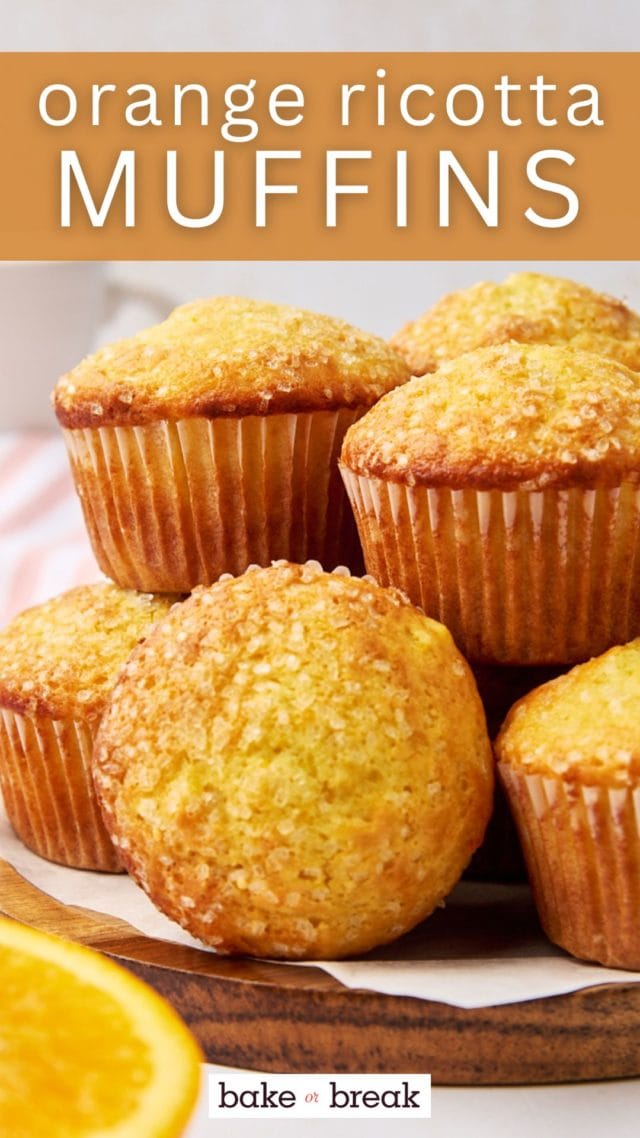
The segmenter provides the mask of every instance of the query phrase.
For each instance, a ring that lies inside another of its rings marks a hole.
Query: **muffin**
[[[640,840],[638,823],[640,798],[640,639],[583,664],[526,696],[512,710],[497,740],[498,769],[518,826],[541,921],[550,939],[577,957],[615,967],[640,970]]]
[[[576,663],[640,633],[640,559],[638,555],[638,483],[640,476],[640,386],[637,375],[619,363],[569,348],[511,343],[472,351],[442,366],[433,377],[417,378],[387,396],[347,433],[342,452],[342,473],[357,518],[367,569],[381,584],[398,586],[429,615],[446,623],[463,654],[477,663],[531,665]]]
[[[561,278],[530,272],[511,274],[503,283],[481,282],[472,287],[444,296],[418,320],[409,323],[389,341],[405,358],[413,374],[421,375],[435,371],[441,364],[466,352],[482,347],[511,341],[569,346],[615,359],[633,370],[640,370],[640,317],[619,300],[596,292],[585,286]]]
[[[420,614],[400,593],[338,571],[325,574],[315,562],[300,566],[283,562],[198,590],[148,637],[126,665],[101,726],[96,751],[95,781],[106,824],[127,868],[160,910],[220,952],[295,959],[337,957],[358,953],[394,939],[428,915],[453,886],[481,839],[491,808],[493,769],[482,708],[470,671],[445,628]]]
[[[343,562],[358,572],[363,565],[356,530],[336,464],[345,430],[383,394],[409,377],[406,363],[381,340],[336,319],[285,306],[237,298],[219,297],[180,306],[161,324],[97,352],[59,380],[52,401],[63,429],[74,476],[97,561],[104,572],[121,586],[157,592],[186,592],[217,579],[223,572],[242,573],[251,562],[267,565],[275,558],[318,558],[327,568]]]
[[[0,634],[0,784],[9,821],[26,846],[47,859],[72,867],[117,872],[123,867],[104,827],[92,785],[90,766],[95,734],[117,674],[138,640],[168,611],[173,599],[139,595],[106,583],[79,587],[22,613]]]

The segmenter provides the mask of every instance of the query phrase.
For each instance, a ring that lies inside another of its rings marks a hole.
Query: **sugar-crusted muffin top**
[[[554,776],[586,785],[626,786],[639,784],[640,778],[640,638],[626,645],[615,647],[526,695],[510,711],[496,742],[496,753],[501,763],[527,773]]]
[[[537,273],[523,272],[510,275],[503,283],[481,282],[469,288],[446,295],[418,319],[409,323],[393,336],[390,342],[405,358],[413,374],[420,375],[435,371],[440,364],[463,353],[484,346],[512,341],[527,343],[564,344],[615,359],[634,370],[640,370],[640,317],[620,300],[597,292],[573,281]]]
[[[475,350],[445,364],[432,376],[417,378],[386,396],[346,433],[340,462],[354,472],[409,484],[485,489],[535,488],[615,484],[622,476],[640,480],[640,382],[634,372],[611,360],[565,347],[511,343]]]
[[[95,352],[59,380],[52,397],[59,422],[66,427],[141,424],[160,419],[251,415],[371,405],[384,393],[407,379],[410,371],[402,358],[382,340],[338,319],[283,305],[235,297],[216,297],[186,304],[174,310],[164,322]]]
[[[129,870],[163,910],[219,949],[279,956],[344,955],[393,938],[426,915],[459,875],[481,837],[491,806],[492,769],[482,707],[468,668],[445,627],[427,618],[398,592],[336,570],[328,575],[313,561],[303,566],[280,562],[197,591],[147,638],[127,663],[101,726],[96,755],[96,784],[109,829]]]
[[[22,714],[42,714],[56,718],[77,717],[93,719],[100,716],[120,669],[134,646],[156,621],[164,617],[177,597],[143,594],[121,589],[109,582],[78,587],[18,615],[0,634],[0,706]]]

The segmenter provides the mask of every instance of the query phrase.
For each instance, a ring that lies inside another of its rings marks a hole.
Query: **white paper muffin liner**
[[[358,475],[342,466],[342,474],[357,521],[367,569],[381,584],[398,586],[429,615],[446,623],[463,653],[476,662],[525,665],[579,662],[640,634],[640,489],[630,480],[612,488],[500,492],[414,487]]]
[[[55,720],[42,716],[23,716],[7,709],[0,709],[0,783],[8,817],[18,837],[34,852],[52,861],[76,868],[121,872],[122,866],[104,826],[92,784],[91,767],[94,733],[85,723],[74,719]]]
[[[518,828],[540,921],[550,939],[577,957],[620,968],[640,970],[640,788],[612,788],[582,785],[565,779],[524,773],[506,764],[497,765]]]
[[[362,559],[356,528],[336,463],[345,432],[367,408],[208,420],[201,418],[139,426],[64,430],[76,485],[96,558],[102,570],[120,586],[155,592],[190,592],[197,584],[210,584],[226,571],[238,575],[251,563],[265,565],[282,558],[297,562],[316,558],[328,569],[341,562],[360,572]]]

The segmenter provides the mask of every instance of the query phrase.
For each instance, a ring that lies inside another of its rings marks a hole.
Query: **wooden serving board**
[[[6,916],[100,950],[146,980],[173,1004],[193,1030],[210,1061],[231,1066],[278,1072],[430,1072],[435,1084],[468,1085],[553,1083],[640,1076],[640,984],[603,985],[562,996],[468,1011],[441,1003],[347,988],[319,969],[220,957],[207,952],[145,937],[119,919],[61,904],[25,881],[8,863],[0,860],[0,909]],[[523,919],[536,921],[531,907]]]

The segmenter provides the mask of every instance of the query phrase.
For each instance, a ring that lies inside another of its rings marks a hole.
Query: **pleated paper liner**
[[[640,789],[581,785],[562,778],[522,773],[503,763],[498,766],[519,829],[532,888],[541,922],[550,939],[577,957],[615,967],[640,970]]]
[[[238,575],[251,564],[269,565],[272,560],[285,559],[297,562],[316,559],[328,570],[341,563],[358,573],[364,568],[357,530],[336,463],[345,432],[367,409],[355,409],[210,420],[200,418],[138,426],[65,430],[65,438],[94,553],[103,572],[121,586],[153,592],[190,592],[197,584],[210,584],[226,571]]]
[[[446,623],[463,654],[475,662],[501,664],[566,664],[581,661],[640,634],[639,489],[631,480],[611,488],[499,492],[413,487],[362,476],[341,469],[358,524],[367,569],[381,584],[398,586],[429,615]]]
[[[116,872],[123,871],[118,855],[104,827],[93,788],[90,767],[94,738],[94,733],[87,724],[74,719],[54,720],[41,715],[23,716],[7,709],[0,709],[0,783],[8,817],[18,837],[31,849],[42,857],[71,867]]]

